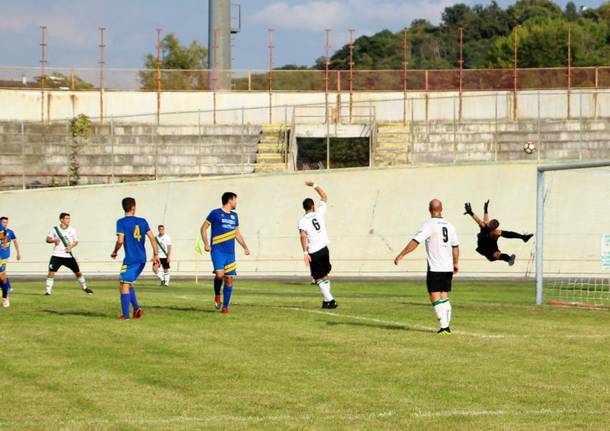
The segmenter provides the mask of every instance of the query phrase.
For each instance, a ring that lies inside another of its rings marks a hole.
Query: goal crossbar
[[[542,165],[537,167],[537,182],[536,205],[536,251],[535,255],[536,259],[536,304],[543,304],[543,257],[544,250],[543,246],[544,226],[544,203],[545,191],[544,176],[545,172],[555,171],[593,168],[606,167],[610,167],[610,160],[597,160],[599,161],[581,162],[575,162],[558,164]]]

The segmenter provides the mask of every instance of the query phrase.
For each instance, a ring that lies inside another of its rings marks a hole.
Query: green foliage
[[[69,162],[68,171],[69,169],[69,185],[78,185],[80,179],[79,172],[79,163],[78,158],[80,146],[90,138],[90,128],[91,124],[88,116],[84,114],[79,114],[70,121],[70,133],[72,138],[70,143]]]
[[[161,40],[161,58],[160,67],[162,71],[160,82],[162,90],[203,90],[208,89],[208,72],[203,70],[208,68],[207,60],[208,49],[194,40],[187,46],[181,45],[179,39],[171,32]],[[157,60],[155,55],[147,54],[145,62],[145,68],[151,71],[140,71],[140,78],[142,89],[153,90],[157,88]]]
[[[72,76],[68,76],[58,72],[54,72],[45,77],[45,88],[49,89],[82,90],[92,90],[96,87],[92,84],[87,82],[78,76],[76,75]],[[41,78],[39,75],[35,80],[39,87]]]
[[[330,150],[330,163],[332,168],[360,167],[369,165],[369,138],[330,138],[329,142]],[[325,166],[327,159],[327,144],[325,138],[298,138],[298,161],[299,169],[303,169],[305,165],[310,169],[318,169],[319,165]]]

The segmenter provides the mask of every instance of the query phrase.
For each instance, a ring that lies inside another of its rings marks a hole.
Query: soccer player
[[[306,181],[305,185],[309,187],[313,187],[320,197],[320,202],[316,211],[314,201],[310,198],[306,198],[302,204],[306,213],[298,223],[298,228],[300,237],[300,241],[303,252],[305,264],[310,267],[310,273],[312,278],[319,287],[323,297],[322,308],[333,309],[339,306],[330,291],[331,285],[329,277],[332,267],[330,261],[328,245],[329,241],[327,233],[325,217],[327,209],[327,203],[328,197],[324,190],[312,181]]]
[[[484,204],[484,216],[482,221],[477,215],[473,213],[472,208],[470,203],[465,203],[465,215],[470,215],[473,219],[480,227],[480,231],[477,236],[477,247],[476,251],[487,258],[491,262],[499,260],[507,262],[509,266],[513,266],[517,255],[514,254],[510,255],[500,252],[497,242],[500,237],[507,238],[518,238],[527,243],[532,238],[533,234],[520,234],[515,232],[499,229],[499,221],[496,219],[490,219],[488,211],[489,203],[488,199]]]
[[[451,291],[453,275],[458,272],[459,250],[459,244],[456,231],[452,224],[443,218],[442,213],[443,209],[441,201],[434,198],[429,204],[431,219],[425,222],[403,250],[396,257],[394,261],[396,266],[408,254],[415,250],[421,242],[425,241],[428,268],[426,280],[429,297],[440,324],[440,328],[437,333],[447,335],[451,333],[450,326],[452,308],[447,294]]]
[[[6,229],[0,224],[0,287],[2,291],[2,306],[7,309],[10,305],[9,299],[10,283],[7,276],[6,269],[6,264],[10,251],[10,243]]]
[[[214,282],[214,301],[216,309],[222,308],[222,313],[228,313],[233,287],[233,278],[236,274],[235,241],[239,243],[244,251],[245,255],[249,255],[250,251],[240,232],[238,215],[235,211],[237,204],[237,194],[230,192],[226,192],[221,196],[222,207],[211,211],[202,225],[200,231],[206,253],[210,251],[215,275]],[[208,237],[207,230],[211,226],[211,247]],[[224,281],[223,298],[221,303],[220,294]]]
[[[127,197],[122,200],[122,207],[126,216],[117,220],[116,225],[116,232],[117,238],[111,258],[116,259],[119,250],[124,246],[125,254],[120,273],[119,282],[120,298],[122,313],[118,320],[130,320],[130,304],[133,309],[132,319],[140,319],[144,313],[138,303],[136,293],[133,285],[143,270],[147,262],[145,246],[146,236],[150,240],[153,250],[153,263],[160,266],[158,247],[148,223],[144,218],[136,217],[136,202],[134,198]]]
[[[63,212],[59,215],[60,224],[51,228],[48,233],[45,241],[50,244],[54,244],[54,248],[50,260],[48,268],[48,274],[46,282],[46,296],[52,295],[55,274],[63,265],[72,271],[80,284],[83,291],[90,296],[94,292],[88,287],[84,276],[81,272],[78,263],[74,257],[72,251],[80,243],[75,229],[70,226],[71,218],[70,214]]]
[[[21,260],[20,248],[14,231],[8,228],[8,218],[4,216],[0,218],[0,227],[4,229],[7,239],[7,253],[6,261],[10,256],[10,251],[11,243],[15,245],[16,254],[16,258],[18,261]],[[12,287],[10,287],[10,281],[9,283],[9,292],[12,291]]]
[[[163,273],[159,273],[159,265],[154,263],[152,268],[153,272],[161,282],[161,286],[165,286],[168,287],[170,282],[170,266],[172,250],[172,243],[171,238],[165,231],[164,225],[158,225],[158,235],[154,237],[159,249],[159,258],[161,266],[163,269]]]

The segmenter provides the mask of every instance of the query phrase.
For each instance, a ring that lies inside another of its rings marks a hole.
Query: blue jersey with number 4
[[[126,216],[117,220],[116,227],[117,234],[124,234],[124,243],[125,255],[123,263],[127,265],[142,263],[147,261],[145,246],[146,235],[150,230],[148,222],[143,218],[132,216]]]
[[[0,260],[4,261],[9,258],[10,252],[10,234],[8,229],[0,227]]]
[[[219,209],[212,210],[207,217],[206,220],[211,226],[211,231],[212,241],[211,247],[212,251],[218,251],[229,254],[234,253],[235,249],[235,245],[236,231],[239,225],[239,221],[237,213],[233,211],[229,213],[225,212],[222,208],[217,208]]]

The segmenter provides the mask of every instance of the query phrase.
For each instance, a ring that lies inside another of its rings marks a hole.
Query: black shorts
[[[310,267],[311,275],[315,280],[321,279],[328,275],[331,271],[332,267],[330,260],[328,247],[324,247],[324,248],[310,255],[311,259]]]
[[[426,279],[427,287],[429,293],[434,292],[450,292],[452,287],[453,272],[434,272],[428,271]]]
[[[52,256],[49,263],[49,271],[54,273],[58,271],[63,265],[72,271],[72,272],[76,273],[80,272],[79,266],[77,262],[74,257],[62,257]]]
[[[167,258],[160,258],[160,262],[163,269],[166,270],[170,269],[170,264]]]

